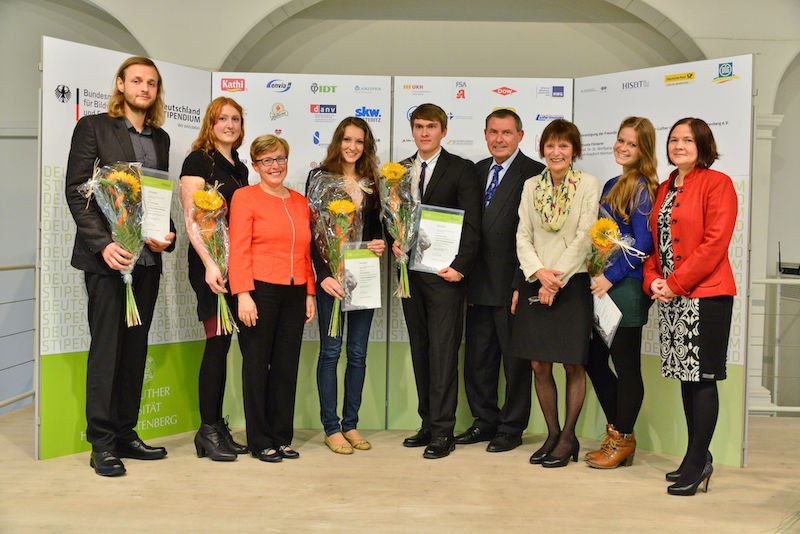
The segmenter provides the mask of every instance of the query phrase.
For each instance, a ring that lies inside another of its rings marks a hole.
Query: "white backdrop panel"
[[[619,123],[627,116],[636,115],[650,118],[656,130],[660,181],[665,180],[674,168],[667,163],[666,140],[670,127],[680,118],[692,116],[702,118],[711,126],[721,157],[712,168],[730,175],[738,193],[739,207],[736,228],[730,245],[729,254],[737,285],[728,355],[730,364],[744,365],[745,358],[747,313],[745,306],[747,293],[752,122],[751,102],[752,84],[752,55],[746,55],[575,79],[575,121],[581,130],[584,146],[584,157],[578,163],[579,167],[604,181],[620,174],[620,168],[615,162],[612,151]],[[657,328],[653,321],[655,311],[652,307],[650,324],[643,335],[643,354],[659,355]]]
[[[339,122],[347,116],[361,117],[369,124],[377,143],[377,156],[382,163],[388,161],[390,144],[391,77],[385,76],[329,75],[271,73],[239,73],[223,72],[212,74],[212,97],[225,96],[233,98],[243,107],[245,118],[245,139],[239,151],[240,158],[250,167],[250,184],[258,183],[260,178],[250,165],[249,146],[255,138],[264,134],[274,134],[286,139],[290,146],[290,161],[286,185],[304,194],[307,173],[324,159],[333,133]],[[376,311],[369,341],[385,341],[386,317],[385,308]],[[318,322],[314,320],[304,328],[304,340],[319,340]]]
[[[75,226],[64,197],[65,174],[72,133],[78,118],[104,112],[117,68],[130,54],[44,37],[43,42],[42,149],[40,262],[40,355],[87,351],[90,339],[86,315],[86,297],[82,273],[69,265],[75,234]],[[196,319],[195,298],[188,283],[186,264],[187,241],[176,188],[172,214],[178,230],[176,251],[164,255],[164,266],[158,302],[150,332],[150,344],[157,344],[202,339],[202,331]],[[163,127],[171,137],[169,176],[176,182],[186,150],[197,136],[203,112],[209,100],[210,73],[197,69],[156,61],[164,82],[167,117]]]

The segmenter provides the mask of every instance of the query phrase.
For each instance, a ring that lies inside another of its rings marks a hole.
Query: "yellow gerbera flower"
[[[193,193],[193,200],[196,206],[201,209],[207,211],[214,211],[220,208],[223,203],[223,199],[216,190],[200,190]]]
[[[611,247],[615,241],[619,241],[620,237],[619,229],[617,224],[614,220],[607,218],[599,218],[593,225],[590,230],[589,234],[595,247],[602,250]]]
[[[400,164],[392,162],[390,162],[383,165],[380,170],[381,174],[385,177],[387,181],[395,181],[399,180],[403,177],[406,172],[406,167]]]
[[[343,199],[331,201],[328,205],[327,209],[333,213],[340,215],[348,214],[352,213],[355,209],[354,203],[350,200]]]
[[[113,182],[119,182],[124,183],[130,187],[132,192],[134,196],[138,196],[140,191],[140,185],[139,181],[137,177],[127,172],[118,170],[110,173],[107,179]]]

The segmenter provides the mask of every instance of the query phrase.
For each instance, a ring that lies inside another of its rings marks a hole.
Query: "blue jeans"
[[[320,415],[324,430],[327,436],[340,432],[346,432],[357,427],[358,417],[366,371],[366,358],[369,335],[374,309],[347,312],[342,314],[341,332],[347,327],[347,341],[346,345],[347,363],[344,380],[344,401],[341,424],[337,414],[337,367],[342,345],[342,334],[335,338],[327,335],[333,307],[334,299],[317,284],[317,311],[320,333],[320,351],[317,368],[317,380],[320,403]]]

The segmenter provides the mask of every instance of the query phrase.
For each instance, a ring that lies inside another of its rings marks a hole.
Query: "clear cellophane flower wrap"
[[[92,196],[109,224],[113,240],[123,249],[132,254],[130,267],[120,271],[126,287],[126,306],[125,319],[128,327],[140,325],[141,321],[132,288],[132,273],[144,244],[141,231],[142,212],[143,212],[140,180],[141,172],[138,165],[119,162],[114,164],[94,169],[92,178],[80,186],[79,191],[91,201]]]
[[[399,283],[393,295],[402,298],[410,298],[410,287],[408,273],[409,252],[413,245],[416,238],[416,231],[415,224],[420,207],[420,201],[417,197],[412,186],[413,169],[411,163],[403,164],[390,162],[383,165],[380,170],[379,186],[382,209],[382,217],[389,233],[398,244],[403,252],[402,256],[395,260],[400,272]]]
[[[592,226],[589,232],[591,239],[591,247],[587,257],[587,269],[592,278],[603,273],[617,256],[624,251],[624,257],[629,264],[628,256],[642,258],[647,255],[631,246],[635,239],[629,235],[622,236],[618,225],[605,210],[601,209],[600,216]]]
[[[228,282],[229,240],[228,226],[226,220],[227,205],[223,196],[219,193],[218,189],[221,184],[216,181],[213,186],[206,184],[203,190],[198,190],[192,194],[192,230],[201,240],[207,252],[219,269],[224,282]],[[216,320],[217,327],[216,335],[230,335],[234,330],[238,331],[233,315],[223,293],[219,291],[218,296]]]
[[[345,245],[353,236],[360,235],[363,224],[362,214],[360,208],[347,191],[347,184],[342,176],[319,170],[310,177],[307,197],[311,213],[311,222],[313,237],[320,255],[326,263],[333,277],[341,284],[343,280],[343,265]],[[341,330],[341,300],[335,299],[328,330],[329,337],[338,337]]]

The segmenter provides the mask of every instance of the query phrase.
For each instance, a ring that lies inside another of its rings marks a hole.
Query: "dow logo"
[[[500,95],[505,96],[518,92],[517,91],[511,88],[504,86],[493,90],[493,92],[494,92]]]

